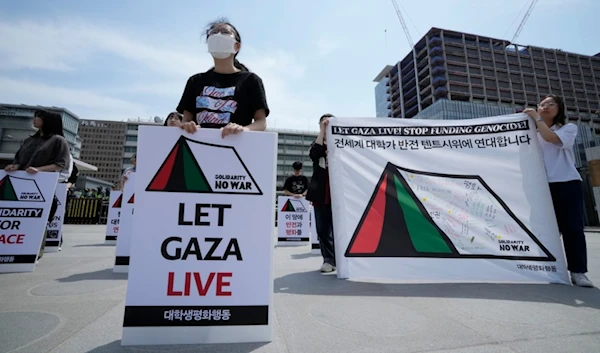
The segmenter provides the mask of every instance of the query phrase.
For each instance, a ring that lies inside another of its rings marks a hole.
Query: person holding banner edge
[[[189,133],[194,133],[199,128],[217,128],[222,130],[222,137],[246,131],[264,131],[266,127],[266,118],[269,114],[269,110],[266,100],[266,96],[262,80],[258,75],[249,71],[247,67],[239,62],[236,58],[241,48],[241,36],[235,27],[225,19],[220,19],[210,24],[206,34],[208,49],[214,60],[214,67],[207,71],[190,77],[187,82],[179,104],[176,111],[183,114],[182,129]]]
[[[548,178],[551,195],[559,230],[562,236],[568,268],[571,274],[571,280],[573,284],[583,287],[593,287],[593,284],[586,275],[587,271],[587,253],[584,229],[584,219],[582,178],[576,168],[573,148],[578,131],[577,125],[567,122],[565,105],[561,97],[554,95],[548,95],[538,105],[538,109],[528,108],[523,111],[532,119],[537,127],[540,146]]]
[[[319,119],[320,129],[320,133],[310,148],[309,155],[313,163],[313,174],[310,181],[306,199],[312,203],[314,208],[316,227],[320,245],[322,257],[324,262],[319,270],[323,273],[328,273],[336,270],[336,264],[334,243],[333,222],[331,204],[329,175],[327,157],[327,145],[325,137],[328,124],[332,114],[325,114]]]
[[[34,112],[33,127],[38,129],[36,133],[25,140],[15,155],[13,163],[6,166],[5,171],[7,172],[23,170],[31,174],[42,172],[59,172],[58,181],[60,183],[68,179],[71,173],[73,163],[68,143],[64,137],[63,130],[62,118],[60,114],[40,109]],[[47,223],[51,222],[59,204],[54,196],[53,199]],[[42,241],[37,260],[43,257],[45,245],[45,235]]]

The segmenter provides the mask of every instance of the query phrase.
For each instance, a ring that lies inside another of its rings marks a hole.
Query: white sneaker
[[[571,282],[577,286],[584,287],[594,287],[593,284],[587,277],[584,273],[571,273]]]
[[[323,263],[323,264],[320,269],[320,272],[325,273],[327,273],[335,271],[335,267],[332,265],[328,263]]]

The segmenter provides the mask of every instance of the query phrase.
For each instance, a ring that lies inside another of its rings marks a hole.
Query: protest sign
[[[139,126],[136,181],[136,214],[131,242],[131,256],[121,345],[185,344],[270,341],[272,329],[273,257],[273,235],[276,179],[275,180],[277,134],[264,132],[245,132],[222,139],[220,130],[202,129],[193,134],[187,134],[180,129],[165,127]]]
[[[107,218],[106,231],[105,240],[105,244],[113,245],[117,243],[117,239],[119,231],[121,209],[122,209],[122,191],[111,191],[109,202],[109,206]]]
[[[38,255],[44,238],[51,205],[58,178],[58,173],[42,172],[32,174],[22,171],[6,172],[2,170],[0,174],[0,272],[30,272],[34,271]]]
[[[278,246],[301,245],[305,245],[310,241],[309,212],[309,202],[304,198],[298,198],[287,196],[278,196]]]
[[[44,252],[50,253],[59,251],[62,240],[62,229],[64,221],[65,207],[66,203],[67,187],[67,183],[58,183],[56,187],[54,197],[57,203],[57,208],[53,218],[47,227],[45,240],[46,242]]]
[[[123,197],[122,197],[119,229],[119,233],[117,237],[115,264],[112,272],[119,273],[127,273],[129,268],[130,258],[131,238],[135,229],[133,225],[135,196],[135,188],[136,172],[131,172],[127,174],[128,178],[124,184],[122,192]]]
[[[534,125],[524,113],[507,116],[458,121],[403,119],[332,119],[327,137],[330,177],[337,182],[331,185],[338,277],[343,278],[380,278],[404,281],[448,281],[569,283],[564,254]]]

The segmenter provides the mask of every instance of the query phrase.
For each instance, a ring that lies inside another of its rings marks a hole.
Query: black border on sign
[[[296,242],[300,241],[303,242],[307,242],[311,239],[309,237],[297,238],[279,237],[278,238],[278,242]]]
[[[130,257],[128,256],[116,256],[115,261],[115,266],[129,266],[130,261]]]
[[[182,327],[223,326],[257,326],[269,324],[269,305],[261,305],[259,306],[126,306],[124,316],[123,327]],[[171,321],[164,318],[166,311],[173,310],[225,310],[230,310],[230,320],[201,320],[197,321],[194,319],[187,321],[184,319]]]
[[[14,261],[12,262],[0,262],[0,267],[1,265],[16,264],[32,264],[36,263],[38,254],[30,255],[16,255],[4,254],[0,254],[0,257],[14,257]]]

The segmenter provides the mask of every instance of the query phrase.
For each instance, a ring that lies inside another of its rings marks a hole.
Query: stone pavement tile
[[[422,352],[451,347],[461,347],[467,342],[474,344],[490,343],[489,339],[477,334],[474,330],[454,322],[451,318],[442,316],[429,309],[426,303],[421,303],[420,299],[381,297],[372,292],[369,296],[359,295],[340,296],[277,296],[275,304],[277,312],[290,352],[349,352]]]
[[[525,340],[508,343],[505,344],[511,347],[515,353],[546,353],[550,352],[571,353],[593,353],[600,352],[600,327],[596,326],[596,332],[588,334],[548,337],[540,339]]]
[[[71,303],[20,303],[13,300],[10,311],[0,312],[0,346],[0,352],[23,353],[41,353],[49,351],[68,338],[115,306],[120,301],[108,300],[103,301]]]
[[[56,347],[51,353],[79,353],[83,352],[98,353],[140,353],[144,352],[157,353],[167,352],[184,353],[243,353],[247,352],[266,353],[282,353],[287,352],[284,340],[278,327],[277,321],[274,322],[273,341],[268,343],[231,344],[217,345],[181,345],[173,346],[169,345],[159,346],[141,346],[125,347],[121,346],[122,329],[122,325],[124,310],[124,302],[121,302],[94,322],[80,331],[58,347]]]

